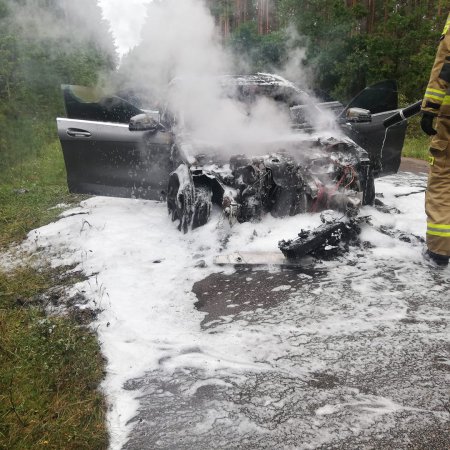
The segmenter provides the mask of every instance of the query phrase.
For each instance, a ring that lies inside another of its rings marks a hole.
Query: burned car
[[[219,77],[219,83],[224,96],[247,105],[257,98],[265,97],[283,106],[289,113],[291,134],[260,143],[250,152],[240,150],[233,154],[220,143],[202,142],[192,137],[169,107],[144,109],[120,96],[107,96],[79,86],[63,86],[67,118],[57,118],[58,130],[66,166],[69,191],[79,193],[150,199],[166,199],[170,215],[184,232],[207,223],[213,204],[219,205],[229,223],[258,220],[266,213],[281,216],[332,209],[354,216],[361,205],[372,203],[375,195],[374,177],[398,171],[406,127],[404,121],[386,130],[382,122],[397,109],[397,87],[394,81],[385,81],[365,89],[345,107],[338,102],[316,102],[296,86],[279,76],[270,74]],[[325,111],[330,112],[339,128],[339,133],[317,132],[308,117],[321,115]]]

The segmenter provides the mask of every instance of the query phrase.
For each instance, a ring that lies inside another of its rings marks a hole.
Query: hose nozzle
[[[383,123],[384,127],[387,128],[411,117],[419,113],[421,109],[422,100],[419,101],[400,110],[396,113],[384,120]]]

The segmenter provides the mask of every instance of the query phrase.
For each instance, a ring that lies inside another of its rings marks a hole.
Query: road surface
[[[417,251],[415,261],[405,260],[394,252],[392,257],[378,250],[376,237],[341,258],[324,264],[317,262],[295,269],[239,269],[233,273],[226,271],[213,273],[192,285],[197,301],[194,307],[205,315],[199,325],[205,339],[214,336],[228,340],[233,336],[226,356],[228,368],[196,366],[197,358],[207,358],[207,351],[201,345],[185,348],[186,366],[171,366],[170,357],[160,360],[160,368],[128,382],[126,388],[139,393],[139,411],[132,421],[134,428],[124,448],[128,450],[161,449],[401,449],[445,450],[450,448],[450,353],[449,342],[450,296],[448,288],[449,270],[436,270],[425,265]],[[386,186],[411,187],[411,191],[423,190],[426,177],[403,174],[389,180]],[[238,358],[244,351],[253,355],[254,367],[242,363]],[[426,164],[407,162],[409,171],[422,172],[427,170]],[[424,243],[413,237],[410,246],[421,247]],[[413,202],[423,202],[423,194],[415,194]],[[393,245],[392,252],[407,251]],[[367,237],[374,231],[366,230]]]

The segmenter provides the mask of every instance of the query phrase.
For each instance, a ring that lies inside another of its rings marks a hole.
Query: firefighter
[[[430,167],[425,202],[425,207],[427,218],[426,242],[427,246],[426,257],[439,266],[448,266],[450,254],[450,29],[450,14],[449,14],[440,40],[430,78],[422,104],[422,112],[421,127],[424,132],[432,137],[429,152]],[[432,126],[435,118],[435,128]]]

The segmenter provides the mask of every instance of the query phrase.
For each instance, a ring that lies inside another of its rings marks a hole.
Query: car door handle
[[[82,129],[70,128],[66,132],[68,136],[73,137],[83,137],[87,138],[92,136],[92,134],[88,131]]]

